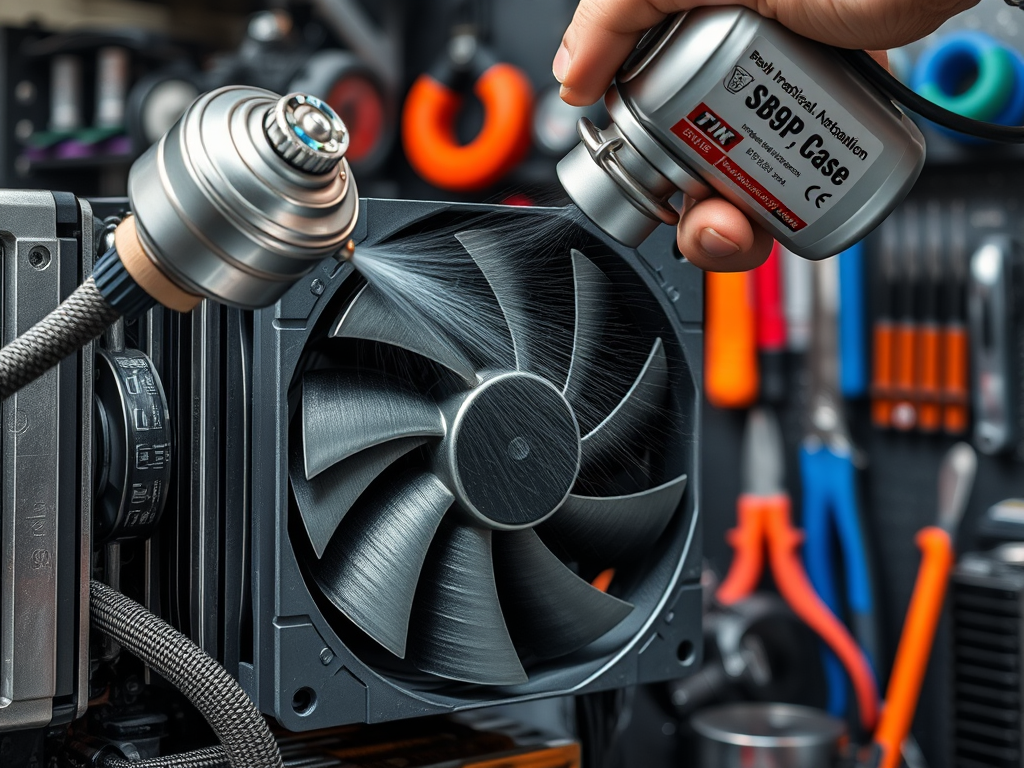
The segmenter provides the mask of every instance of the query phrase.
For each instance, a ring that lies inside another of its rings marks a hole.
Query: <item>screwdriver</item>
[[[966,203],[961,199],[953,201],[950,218],[951,228],[949,266],[944,288],[945,321],[942,333],[943,363],[942,395],[944,404],[943,413],[943,428],[947,434],[960,435],[967,431],[969,418],[968,363],[969,358],[965,293],[966,287],[967,237]]]
[[[941,400],[942,396],[942,342],[938,318],[939,305],[942,286],[942,229],[941,210],[938,201],[933,200],[928,203],[925,222],[925,268],[920,285],[921,324],[918,333],[919,354],[918,365],[918,427],[923,432],[935,433],[942,427],[943,412]]]
[[[892,422],[894,374],[894,316],[897,292],[896,275],[896,257],[897,241],[895,225],[891,219],[881,226],[880,266],[881,280],[876,294],[879,298],[878,314],[872,329],[873,355],[871,419],[877,428],[889,428]]]
[[[705,277],[705,390],[708,401],[715,407],[736,409],[749,407],[756,402],[760,385],[757,355],[756,320],[753,293],[753,279],[750,272],[721,273],[707,272]]]
[[[955,559],[954,541],[958,527],[966,509],[977,468],[977,456],[967,443],[957,443],[947,453],[940,468],[938,523],[920,530],[916,538],[922,557],[889,681],[884,705],[874,739],[880,753],[879,768],[896,768],[900,765],[901,747],[910,730],[943,605],[950,571]]]
[[[776,242],[767,260],[753,271],[753,281],[756,322],[756,339],[759,355],[761,400],[766,403],[779,404],[785,400],[787,392],[785,371],[786,325],[783,303],[782,272],[782,247]]]
[[[919,288],[917,275],[918,227],[917,209],[913,202],[907,202],[904,206],[903,216],[904,232],[899,251],[903,268],[898,293],[897,321],[894,327],[893,342],[894,358],[893,362],[895,399],[891,417],[891,426],[902,431],[909,431],[917,425],[917,409],[915,401],[917,378],[918,336],[915,312],[919,309],[917,300]]]

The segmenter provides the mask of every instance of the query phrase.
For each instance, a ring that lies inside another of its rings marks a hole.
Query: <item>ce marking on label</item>
[[[820,209],[830,197],[834,196],[830,193],[822,193],[817,195],[816,195],[813,201],[816,207]],[[822,189],[817,185],[810,185],[805,192],[805,199],[809,202],[811,202],[811,195],[814,191]]]

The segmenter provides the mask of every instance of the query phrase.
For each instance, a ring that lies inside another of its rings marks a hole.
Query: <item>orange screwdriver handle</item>
[[[968,385],[968,338],[966,330],[961,324],[947,326],[943,332],[944,363],[943,398],[945,402],[943,417],[943,426],[946,433],[957,435],[966,432],[969,420]]]
[[[900,430],[907,431],[917,426],[917,403],[918,351],[919,335],[916,325],[910,322],[903,322],[896,326],[894,332],[894,345],[895,355],[894,364],[896,401],[894,407],[892,426]]]
[[[919,333],[918,390],[920,401],[918,413],[918,425],[921,431],[936,432],[941,428],[943,414],[942,403],[941,334],[939,328],[933,324],[928,324],[921,327]]]
[[[873,424],[879,428],[887,428],[891,426],[893,405],[894,363],[894,330],[891,323],[885,320],[876,322],[873,329],[873,359],[871,415]]]
[[[771,564],[777,587],[785,600],[797,616],[814,631],[837,656],[850,677],[857,701],[860,720],[864,728],[869,731],[874,729],[878,715],[878,691],[876,681],[867,658],[845,627],[822,601],[811,584],[800,559],[798,551],[803,541],[803,533],[792,528],[788,499],[782,498],[783,504],[777,504],[766,520]]]
[[[950,572],[954,562],[954,552],[951,536],[941,528],[930,526],[917,533],[916,542],[922,553],[922,559],[904,624],[890,678],[884,707],[874,741],[881,747],[882,757],[878,768],[898,768],[901,757],[901,746],[910,729],[944,601]]]
[[[747,272],[721,273],[707,272],[705,276],[705,390],[708,401],[718,408],[745,408],[751,406],[757,399],[760,384],[757,357],[755,308],[754,304],[752,274]]]
[[[717,600],[724,605],[732,605],[751,595],[758,585],[763,571],[765,532],[763,526],[762,509],[772,500],[749,494],[744,494],[739,497],[737,515],[737,527],[730,530],[725,537],[734,550],[734,557],[726,577],[720,585],[716,593]]]

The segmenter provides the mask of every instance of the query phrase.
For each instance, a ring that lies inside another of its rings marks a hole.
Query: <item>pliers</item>
[[[844,419],[840,389],[839,358],[839,266],[835,258],[815,263],[812,296],[812,335],[808,361],[810,384],[806,413],[806,432],[800,451],[800,462],[803,500],[802,519],[806,536],[805,559],[808,576],[819,596],[836,616],[842,616],[847,610],[854,634],[870,661],[878,659],[877,636],[872,585],[861,519],[857,505],[856,478],[852,444]],[[847,691],[842,668],[834,656],[826,652],[825,666],[829,695],[828,711],[837,716],[845,715]],[[845,606],[841,597],[836,571],[836,539],[844,570]]]
[[[821,600],[810,582],[799,555],[803,534],[792,526],[790,499],[784,487],[784,447],[779,427],[772,412],[757,407],[750,412],[743,444],[743,490],[738,503],[737,527],[729,532],[728,541],[736,552],[730,569],[716,594],[717,601],[730,606],[749,596],[758,586],[764,567],[764,549],[768,551],[768,560],[777,589],[796,615],[818,634],[839,659],[850,676],[857,699],[861,723],[865,729],[873,730],[878,714],[878,693],[876,680],[867,658],[844,626]]]

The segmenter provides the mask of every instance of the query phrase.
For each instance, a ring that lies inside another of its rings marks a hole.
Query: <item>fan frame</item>
[[[630,595],[634,602],[653,604],[630,637],[623,642],[619,627],[578,654],[530,667],[531,681],[518,686],[498,688],[447,682],[416,682],[378,671],[363,660],[365,656],[345,643],[322,612],[301,571],[289,530],[291,494],[288,478],[290,420],[295,403],[289,403],[289,391],[307,334],[352,276],[352,266],[328,258],[275,305],[254,315],[252,442],[252,579],[253,643],[251,659],[242,659],[238,678],[257,705],[291,731],[302,731],[350,723],[374,723],[559,695],[584,693],[686,676],[701,666],[701,577],[699,444],[702,343],[702,275],[695,267],[679,259],[672,230],[664,226],[635,251],[616,244],[587,222],[572,221],[623,261],[639,277],[668,321],[672,345],[683,358],[681,408],[690,428],[685,447],[688,486],[681,506],[658,548],[664,552],[642,581],[650,593],[658,583],[657,594]],[[568,216],[566,209],[365,199],[353,238],[356,244],[380,242],[410,226],[440,214],[522,216]]]

